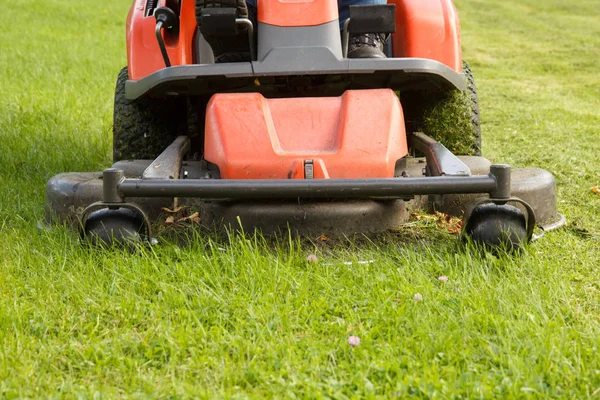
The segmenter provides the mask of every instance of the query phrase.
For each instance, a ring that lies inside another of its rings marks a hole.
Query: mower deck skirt
[[[202,225],[209,228],[240,227],[240,222],[244,230],[259,229],[266,234],[287,227],[301,235],[316,236],[326,232],[328,237],[350,235],[355,233],[370,234],[395,229],[409,220],[411,212],[417,210],[437,211],[460,217],[475,199],[485,196],[496,183],[490,176],[490,162],[483,157],[459,157],[473,173],[472,177],[422,177],[425,159],[419,158],[409,159],[406,168],[407,178],[369,180],[367,185],[363,185],[364,180],[285,180],[286,192],[282,192],[281,181],[244,182],[240,186],[239,181],[201,178],[213,173],[199,162],[185,161],[183,168],[189,179],[171,180],[142,179],[143,174],[153,160],[120,161],[112,168],[123,170],[127,179],[118,181],[112,186],[116,195],[141,207],[155,224],[166,219],[163,208],[174,208],[174,196],[177,204],[189,208],[189,213],[199,211]],[[83,211],[89,204],[103,200],[104,181],[102,172],[89,173],[66,173],[57,175],[48,182],[46,200],[46,222],[78,225]],[[547,171],[536,168],[512,168],[511,173],[511,195],[526,200],[534,209],[539,224],[552,224],[559,220],[556,205],[556,193],[554,177]],[[441,189],[446,195],[416,195],[420,192],[434,193]],[[394,200],[393,197],[410,198],[409,192],[415,194],[412,201]],[[330,187],[329,192],[324,192],[323,186]],[[453,192],[462,192],[471,194],[449,194]]]
[[[371,197],[402,198],[409,198],[415,195],[481,193],[489,193],[496,189],[496,178],[489,176],[406,178],[367,179],[291,180],[205,180],[201,179],[163,180],[124,179],[118,186],[118,190],[123,197],[193,197],[207,199],[234,199],[243,200],[307,198],[346,198],[363,199]]]

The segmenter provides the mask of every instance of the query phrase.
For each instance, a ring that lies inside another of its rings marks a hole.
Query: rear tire
[[[177,97],[165,99],[145,97],[132,100],[125,98],[125,84],[128,79],[128,68],[124,67],[119,73],[116,84],[114,104],[113,139],[113,161],[132,159],[155,159],[177,136],[186,134],[187,120],[186,114],[187,104],[186,99]]]
[[[470,114],[472,131],[472,136],[474,140],[473,148],[473,154],[471,155],[481,156],[482,143],[481,138],[480,115],[479,105],[476,85],[473,74],[467,62],[463,60],[463,72],[465,75],[467,82],[467,89],[466,93],[469,97],[468,108],[470,110]]]
[[[453,153],[458,155],[481,156],[481,139],[480,118],[477,91],[473,75],[471,70],[467,63],[463,61],[463,72],[465,76],[467,87],[466,91],[453,90],[441,92],[424,92],[418,91],[402,93],[400,95],[408,132],[422,132],[443,144]]]

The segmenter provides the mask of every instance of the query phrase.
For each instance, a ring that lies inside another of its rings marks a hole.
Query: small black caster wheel
[[[141,243],[143,239],[145,222],[143,216],[137,211],[125,208],[113,209],[103,208],[89,214],[85,222],[83,233],[83,238],[93,245],[102,245],[106,246],[121,245],[131,246]]]
[[[524,214],[519,208],[507,204],[501,205],[490,203],[485,203],[474,208],[464,228],[464,234],[469,237],[474,243],[492,251],[503,250],[510,253],[521,249],[528,241],[527,222]]]

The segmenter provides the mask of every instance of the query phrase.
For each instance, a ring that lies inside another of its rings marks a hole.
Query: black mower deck
[[[176,199],[178,205],[183,205],[199,212],[201,223],[209,228],[242,227],[246,229],[258,228],[267,234],[288,227],[299,234],[315,236],[325,233],[330,236],[379,233],[396,228],[408,221],[412,210],[433,210],[460,217],[475,199],[487,196],[485,189],[491,188],[490,161],[481,157],[458,157],[469,168],[473,177],[423,177],[423,171],[426,165],[424,158],[410,158],[400,173],[406,177],[390,179],[387,185],[371,181],[369,185],[379,191],[377,198],[363,195],[352,189],[360,187],[360,182],[344,182],[340,187],[323,182],[329,189],[321,194],[328,199],[302,198],[297,191],[318,192],[319,180],[288,181],[289,194],[285,194],[280,181],[274,181],[262,190],[255,191],[237,182],[229,182],[211,178],[216,172],[205,163],[197,161],[183,161],[182,175],[189,179],[142,179],[144,171],[151,165],[152,160],[121,161],[113,165],[113,169],[122,171],[127,180],[121,184],[121,191],[128,194],[127,201],[138,205],[151,219],[161,221],[162,207],[174,208],[173,198],[166,194],[173,190],[184,196]],[[46,196],[46,221],[77,224],[86,206],[103,199],[103,173],[68,173],[57,175],[48,182]],[[561,217],[556,211],[556,194],[554,177],[548,172],[538,168],[511,169],[511,195],[528,202],[535,212],[538,225],[549,226],[560,221]],[[455,192],[472,192],[468,194],[419,195],[398,199],[398,194],[386,198],[385,193],[392,190],[390,183],[400,185],[404,182],[414,184],[416,179],[427,183],[422,190],[431,193],[435,182],[471,180],[473,187],[457,185]],[[276,190],[281,195],[272,195],[283,199],[265,200],[264,190],[269,191]],[[204,189],[204,198],[185,197],[185,193],[196,195]],[[235,191],[229,196],[238,198],[234,200],[227,199],[226,186]],[[331,190],[343,195],[333,198]],[[473,189],[481,184],[481,192]],[[247,194],[240,199],[240,190]],[[166,195],[160,196],[161,189]],[[210,188],[219,188],[212,192]]]

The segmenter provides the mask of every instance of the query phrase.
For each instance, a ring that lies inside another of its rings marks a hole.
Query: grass
[[[597,72],[600,26],[597,1],[509,1],[456,0],[462,22],[464,55],[475,73],[482,109],[483,151],[489,158],[519,166],[539,166],[553,172],[557,178],[561,211],[567,215],[569,226],[535,243],[522,256],[495,258],[464,247],[430,222],[416,222],[402,242],[387,240],[377,243],[316,246],[285,239],[269,244],[259,237],[236,235],[224,240],[198,234],[185,248],[167,243],[134,253],[88,249],[79,245],[73,233],[61,227],[46,233],[34,228],[43,211],[45,181],[59,172],[99,170],[110,162],[112,92],[117,73],[125,63],[123,24],[129,1],[113,0],[101,2],[21,0],[4,4],[0,19],[5,27],[0,54],[0,244],[0,391],[2,398],[274,398],[563,398],[600,398],[600,282],[598,275],[600,228],[600,196],[590,190],[599,183],[600,77]],[[346,341],[351,334],[361,338],[360,347],[350,347]],[[310,252],[319,255],[319,264],[308,264],[304,261]],[[445,284],[436,279],[442,274],[450,278]],[[417,292],[424,298],[420,303],[412,298]]]

